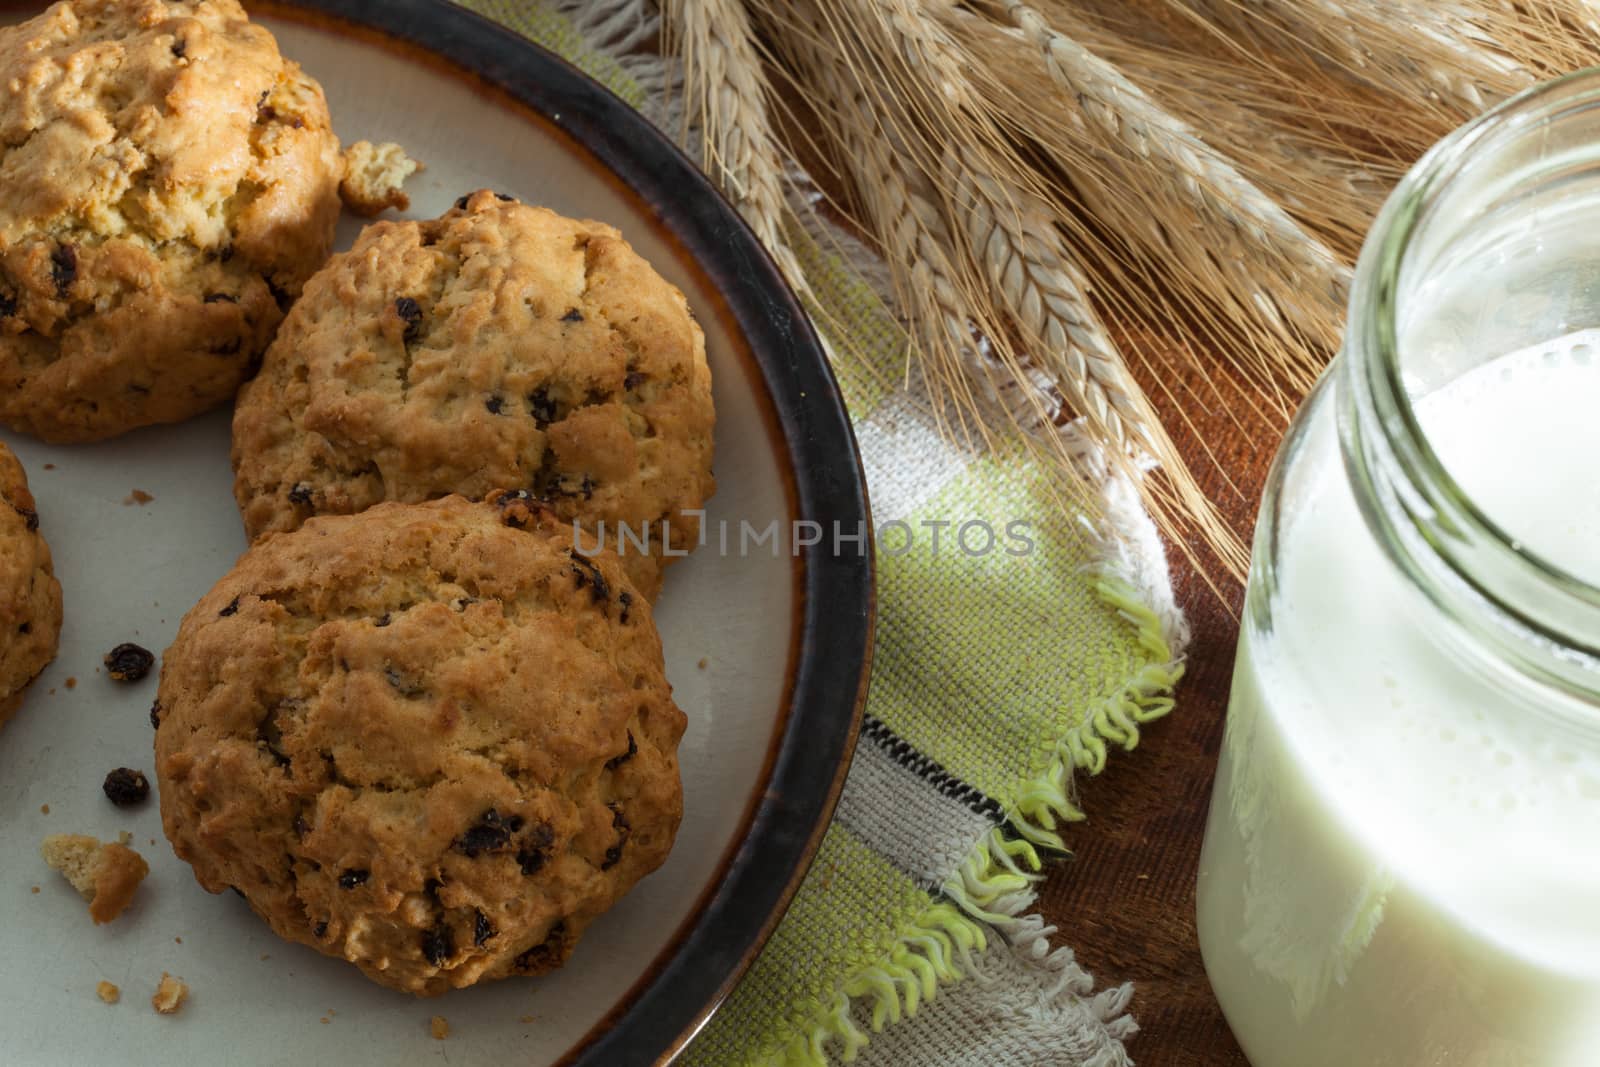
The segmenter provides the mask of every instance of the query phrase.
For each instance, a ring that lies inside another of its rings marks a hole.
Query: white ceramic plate
[[[505,981],[423,1002],[377,987],[348,965],[277,939],[234,895],[207,895],[164,842],[156,802],[125,813],[101,795],[104,773],[125,764],[154,775],[148,714],[157,678],[128,686],[109,681],[100,660],[114,645],[131,640],[160,653],[184,614],[246,547],[231,495],[228,412],[87,447],[50,447],[0,430],[27,468],[67,601],[60,653],[0,740],[0,1064],[271,1064],[646,1062],[670,1055],[707,1016],[764,940],[796,885],[836,798],[859,716],[871,623],[871,566],[865,558],[701,552],[671,570],[658,612],[671,682],[691,723],[681,751],[687,812],[670,861],[589,931],[565,971],[545,979]],[[262,20],[325,88],[341,139],[399,140],[428,166],[410,185],[415,217],[434,217],[465,191],[487,186],[565,213],[608,220],[689,297],[707,331],[720,423],[712,524],[867,517],[849,425],[815,340],[757,245],[693,169],[622,104],[544,53],[444,3],[317,3],[367,24],[364,29],[284,10]],[[91,926],[83,901],[37,857],[41,837],[67,831],[112,838],[127,830],[153,868],[132,909],[111,926]],[[148,1000],[163,970],[184,977],[194,992],[182,1015],[157,1017]],[[94,995],[100,979],[122,987],[123,1003],[106,1007]],[[429,1038],[432,1015],[449,1018],[449,1040]],[[345,220],[339,247],[348,247],[360,224]],[[136,488],[155,497],[144,506],[126,502]]]

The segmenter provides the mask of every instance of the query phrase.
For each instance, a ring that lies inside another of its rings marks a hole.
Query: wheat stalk
[[[963,436],[983,432],[982,423],[961,422],[962,410],[979,399],[970,392],[975,385],[988,399],[1001,396],[1000,384],[983,374],[974,339],[988,323],[970,278],[965,277],[953,255],[955,247],[933,202],[924,175],[885,138],[883,101],[870,96],[850,73],[849,53],[834,35],[823,41],[816,36],[827,28],[823,18],[809,19],[806,28],[783,20],[796,13],[786,6],[783,10],[763,10],[766,21],[784,27],[775,46],[789,66],[801,74],[811,105],[835,140],[834,166],[854,192],[863,225],[890,266],[889,278],[896,304],[902,309],[931,392],[955,402],[956,432]],[[950,412],[938,405],[933,411],[942,421]]]
[[[1497,48],[1497,38],[1478,23],[1480,17],[1499,24],[1505,17],[1499,5],[1463,4],[1425,0],[1172,0],[1173,4],[1265,42],[1285,52],[1303,51],[1414,106],[1434,110],[1448,129],[1530,84],[1535,77],[1526,67]]]
[[[1018,352],[1008,341],[1008,323],[968,312],[967,321],[979,316],[992,355],[981,360],[971,344],[961,346],[962,363],[981,381],[993,382],[996,366],[1005,370],[1033,417],[1028,423],[1035,429],[1057,422],[1062,396],[1098,428],[1101,440],[1120,458],[1152,454],[1175,462],[1174,450],[1097,317],[1082,300],[1069,305],[1058,292],[1055,306],[1047,310],[1024,301],[1001,309],[1066,328],[1037,330],[1033,338],[1060,351]],[[875,117],[876,128],[891,135],[886,142],[932,162],[941,178],[951,157],[979,158],[1002,164],[1014,153],[988,119],[992,105],[978,94],[967,77],[965,58],[944,28],[911,0],[871,0],[854,8],[861,16],[859,41],[872,41],[873,22],[898,55],[899,64],[878,66],[899,89],[898,98],[915,102],[901,116],[879,110]],[[958,270],[941,250],[952,247],[949,228],[927,194],[901,215],[896,231],[902,258],[926,256],[931,247],[939,247],[943,275],[954,277]],[[984,234],[973,228],[974,212],[964,209],[956,214],[976,276],[968,269],[962,284],[993,290],[999,243],[1009,232],[1000,228]],[[876,171],[891,165],[879,152],[860,149]],[[912,230],[918,235],[913,242],[904,237]],[[1022,291],[1043,295],[1036,286]]]
[[[1028,185],[1027,170],[993,121],[994,102],[980,94],[968,77],[969,59],[945,27],[929,15],[927,7],[907,0],[870,0],[860,6],[897,49],[902,66],[896,79],[906,97],[923,102],[909,116],[932,128],[920,148],[931,160],[955,222],[989,295],[1038,346],[1022,352],[1003,342],[1004,330],[989,330],[995,360],[1023,384],[1038,426],[1053,425],[1059,414],[1058,394],[1097,428],[1101,439],[1117,457],[1157,456],[1177,466],[1174,477],[1184,477],[1174,449],[1102,323],[1087,301],[1079,275],[1067,273],[1065,249],[1058,250],[1047,269],[1029,254],[1041,246],[1042,234],[1021,247],[1008,241],[1017,231],[994,224],[994,197],[1002,187],[995,173],[1008,173],[1018,198],[1038,202]],[[970,134],[965,144],[942,132],[959,130]],[[978,170],[967,160],[982,161]]]
[[[685,91],[689,104],[685,119],[701,128],[704,164],[771,254],[787,280],[799,294],[810,295],[804,272],[785,237],[783,223],[789,212],[783,189],[784,153],[773,131],[767,108],[769,92],[746,9],[738,0],[665,0],[669,48],[675,43],[683,58]]]
[[[915,100],[923,89],[930,88],[953,110],[981,118],[989,108],[973,91],[962,65],[960,56],[943,27],[928,17],[926,9],[914,0],[862,0],[858,9],[861,14],[873,18],[897,48],[905,71],[913,72],[915,78],[904,85],[914,92],[909,98]],[[931,106],[921,111],[921,117],[938,122],[949,119],[949,114]],[[983,138],[984,126],[976,125],[966,128]]]
[[[871,61],[851,47],[849,30],[835,25],[829,39],[802,41],[792,27],[786,42],[787,59],[803,71],[806,84],[826,110],[824,119],[842,143],[840,156],[867,225],[891,265],[896,298],[905,308],[924,357],[931,357],[933,384],[947,387],[946,400],[979,399],[968,392],[974,386],[985,400],[1004,409],[1007,418],[1034,427],[1050,423],[1060,414],[1060,391],[1037,367],[1026,366],[1008,343],[1009,324],[995,315],[987,299],[985,281],[968,260],[959,257],[960,247],[939,205],[939,194],[910,146],[909,115],[893,111],[890,97],[855,75]],[[892,33],[913,61],[929,41],[915,21],[893,26]],[[950,101],[962,101],[967,86],[957,70],[943,64],[946,81],[939,94]],[[818,7],[807,21],[814,27],[831,25],[826,10]],[[950,390],[962,378],[965,385]],[[973,421],[982,433],[982,420]]]
[[[1600,41],[1600,0],[1552,0],[1552,5],[1558,9],[1551,17],[1558,24],[1564,23],[1578,29],[1590,45]]]
[[[1287,68],[1278,57],[1235,41],[1220,41],[1186,20],[1160,17],[1167,9],[1148,10],[1152,3],[1119,4],[1109,15],[1086,10],[1081,0],[1036,0],[1049,23],[1140,88],[1159,109],[1202,138],[1207,147],[1315,236],[1343,263],[1352,263],[1379,205],[1409,164],[1434,141],[1436,132],[1366,88],[1315,67]],[[1035,73],[1012,64],[1001,68],[1018,94]],[[1058,109],[1041,109],[1040,121],[1052,121]]]
[[[1321,366],[1340,335],[1349,261],[1387,188],[1419,152],[1462,119],[1539,78],[1600,56],[1600,0],[744,0],[666,0],[670,26],[688,64],[692,114],[706,127],[706,161],[789,271],[796,272],[782,238],[791,219],[781,162],[832,167],[862,234],[881,250],[912,342],[906,373],[921,372],[935,413],[953,433],[994,436],[1021,428],[1058,468],[1077,472],[1077,449],[1057,430],[1076,412],[1112,462],[1133,466],[1154,455],[1165,474],[1139,484],[1167,533],[1186,515],[1231,569],[1244,555],[1178,456],[1152,398],[1178,423],[1217,409],[1281,418]],[[789,77],[817,120],[784,124],[782,141],[766,109],[785,102],[768,91],[771,76]]]
[[[949,390],[941,399],[984,402],[963,414],[985,437],[1020,428],[1027,432],[1030,450],[1075,477],[1085,475],[1076,435],[1062,433],[1066,405],[1083,418],[1113,465],[1133,475],[1149,456],[1162,464],[1162,476],[1136,479],[1159,523],[1176,532],[1181,514],[1195,521],[1230,569],[1242,566],[1243,550],[1206,501],[1089,300],[1083,276],[1068,267],[1068,252],[1055,228],[1028,243],[1007,245],[1021,236],[1016,226],[979,224],[982,209],[994,219],[1000,197],[1013,190],[1018,202],[1043,203],[1028,165],[994,121],[992,108],[966,76],[968,58],[937,21],[904,0],[878,0],[856,5],[821,4],[763,14],[777,23],[770,35],[805,86],[826,101],[825,128],[841,142],[840,163],[851,179],[865,222],[895,269],[897,298],[904,302],[933,380],[948,383],[959,373],[967,394]],[[958,184],[946,174],[951,157],[970,162]],[[984,190],[984,197],[950,195],[955,188]]]
[[[1388,190],[1420,155],[1459,120],[1426,99],[1390,95],[1324,64],[1305,63],[1296,50],[1267,48],[1260,33],[1220,36],[1214,23],[1197,23],[1192,0],[1036,0],[1058,21],[1072,15],[1072,33],[1170,110],[1203,131],[1205,140],[1346,260],[1352,260]],[[1533,70],[1542,76],[1587,66],[1600,58],[1600,23],[1584,24],[1597,8],[1592,0],[1531,0],[1421,4],[1409,1],[1392,6],[1396,23],[1387,22],[1374,35],[1392,40],[1408,12],[1471,31],[1468,38],[1509,56],[1524,69],[1502,91],[1518,88]],[[1233,3],[1233,7],[1277,6]],[[1429,54],[1425,40],[1418,55]]]
[[[1137,296],[1125,299],[1136,319],[1148,324],[1177,317],[1160,311],[1161,291],[1179,298],[1207,350],[1224,354],[1270,399],[1308,387],[1338,339],[1348,270],[1344,264],[1218,154],[1103,61],[1053,29],[1031,8],[990,7],[991,11],[1026,27],[1006,29],[973,15],[945,14],[975,59],[971,67],[986,83],[986,97],[999,101],[1016,135],[1043,144],[1072,187],[1071,196],[1058,189],[1050,195],[1059,200],[1079,199],[1101,228],[1118,236],[1128,251],[1102,248],[1075,232],[1078,245],[1099,252],[1096,272],[1112,283],[1100,291],[1123,291],[1134,278],[1147,282]],[[1040,93],[1040,86],[1054,83],[1064,91]]]
[[[1504,56],[1507,65],[1520,79],[1537,80],[1578,69],[1596,62],[1592,42],[1583,41],[1582,24],[1587,13],[1585,0],[1523,0],[1495,2],[1480,0],[1438,0],[1415,9],[1418,19],[1427,19],[1426,27],[1431,39],[1461,38],[1492,55]]]
[[[1099,440],[1113,448],[1113,456],[1150,456],[1164,463],[1177,504],[1207,533],[1225,564],[1242,571],[1248,558],[1174,454],[1175,449],[1089,298],[1089,283],[1070,259],[1048,203],[1025,189],[1007,186],[950,152],[943,158],[944,174],[967,246],[983,266],[994,297],[1033,344],[1027,349],[1065,394],[1066,401],[1086,418]]]
[[[1043,55],[1051,77],[1074,97],[1085,121],[1107,139],[1135,154],[1135,165],[1152,169],[1180,195],[1204,229],[1197,244],[1183,240],[1184,228],[1167,225],[1157,231],[1168,251],[1194,262],[1197,275],[1210,263],[1221,267],[1234,291],[1249,294],[1249,302],[1271,319],[1280,313],[1302,334],[1326,343],[1342,314],[1350,273],[1321,242],[1309,235],[1279,206],[1180,121],[1161,109],[1118,70],[1049,25],[1035,9],[1015,1],[1007,6],[1010,20]],[[1246,252],[1242,258],[1216,257],[1206,245],[1223,236]]]
[[[847,137],[858,163],[855,176],[858,186],[873,185],[864,199],[881,235],[882,247],[898,267],[900,304],[917,310],[912,321],[923,351],[932,355],[936,365],[929,377],[936,386],[943,384],[947,394],[954,385],[956,394],[971,396],[961,384],[964,370],[990,401],[999,401],[1003,393],[981,362],[975,340],[975,323],[983,318],[983,310],[972,301],[969,287],[951,256],[952,241],[918,176],[904,170],[903,160],[858,126]],[[936,411],[943,418],[942,404]]]
[[[1060,368],[1059,378],[1069,402],[1103,429],[1120,451],[1153,453],[1162,448],[1151,426],[1156,422],[1139,387],[1129,377],[1123,359],[1087,298],[1087,282],[1067,260],[1048,210],[1030,193],[1004,189],[992,175],[978,173],[950,152],[943,158],[944,173],[968,249],[981,264],[996,298],[1032,341],[1042,363]]]

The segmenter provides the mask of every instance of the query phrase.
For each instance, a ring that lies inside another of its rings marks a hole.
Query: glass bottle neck
[[[1476,335],[1458,351],[1407,344],[1415,321],[1432,313],[1425,297],[1454,263],[1500,263],[1488,249],[1498,227],[1539,248],[1539,226],[1551,224],[1553,204],[1570,205],[1580,183],[1592,183],[1596,211],[1600,211],[1600,73],[1590,72],[1548,84],[1510,101],[1446,139],[1425,157],[1393,194],[1368,239],[1357,268],[1344,350],[1336,370],[1341,441],[1347,473],[1369,527],[1393,562],[1470,643],[1536,681],[1600,706],[1600,590],[1544,558],[1507,533],[1452,477],[1417,413],[1417,401],[1494,357],[1546,339],[1538,330],[1600,326],[1600,291],[1596,291],[1592,322],[1583,306],[1563,309],[1548,322],[1530,321]],[[1508,259],[1504,277],[1480,270],[1495,298],[1510,300],[1517,266]],[[1600,374],[1596,372],[1594,398],[1600,401]]]

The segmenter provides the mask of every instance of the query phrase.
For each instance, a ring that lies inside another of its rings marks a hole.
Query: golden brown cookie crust
[[[164,971],[151,1000],[152,1008],[159,1014],[168,1015],[176,1014],[181,1011],[188,998],[190,990],[188,984]]]
[[[682,798],[676,752],[686,721],[672,699],[650,610],[613,556],[580,557],[565,523],[514,498],[503,507],[451,498],[423,505],[383,504],[359,516],[314,518],[299,531],[265,538],[188,614],[164,659],[156,749],[163,823],[174,848],[210,892],[236,887],[279,935],[355,963],[375,982],[421,995],[560,966],[588,924],[666,858],[681,817]]]
[[[112,922],[126,910],[149,870],[147,863],[136,851],[119,842],[102,842],[88,835],[60,834],[46,837],[41,844],[41,853],[47,864],[62,873],[89,903],[90,915],[96,925]]]
[[[55,658],[62,619],[62,589],[54,574],[51,552],[43,537],[39,516],[21,464],[5,445],[0,443],[0,726],[19,708],[25,687]]]
[[[229,400],[270,339],[286,304],[328,255],[338,214],[339,148],[320,87],[280,53],[270,32],[248,20],[237,0],[65,0],[26,22],[0,29],[0,188],[0,422],[52,442],[99,440],[144,425],[181,420]]]
[[[613,546],[617,523],[652,524],[651,554],[623,554],[636,583],[651,598],[658,589],[665,519],[679,551],[699,541],[699,519],[681,512],[700,508],[711,495],[714,411],[704,337],[680,291],[660,277],[609,225],[570,219],[481,190],[436,221],[381,222],[366,229],[350,252],[335,257],[309,283],[269,351],[260,375],[242,391],[234,422],[235,493],[250,537],[293,529],[313,515],[351,514],[385,500],[419,502],[455,492],[477,500],[496,489],[526,489],[543,499],[562,519],[605,523]]]
[[[407,178],[425,168],[421,162],[410,158],[402,146],[392,143],[375,144],[361,139],[345,148],[343,154],[344,175],[339,187],[340,196],[346,208],[353,213],[365,217],[374,217],[390,207],[403,212],[410,208],[410,199],[404,188]]]

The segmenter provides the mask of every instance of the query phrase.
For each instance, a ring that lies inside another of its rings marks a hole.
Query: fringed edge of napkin
[[[1036,884],[1045,878],[1047,857],[1064,858],[1070,851],[1058,828],[1087,818],[1073,798],[1075,772],[1097,775],[1105,768],[1112,745],[1129,752],[1138,746],[1142,726],[1166,716],[1174,707],[1173,691],[1183,674],[1189,629],[1173,600],[1170,579],[1158,536],[1127,479],[1107,473],[1101,464],[1104,512],[1095,534],[1101,555],[1097,595],[1134,629],[1151,662],[1043,755],[1042,765],[1003,824],[983,834],[929,908],[901,927],[889,951],[851,976],[828,1001],[811,1004],[808,1023],[783,1051],[784,1064],[826,1067],[833,1052],[846,1063],[855,1060],[873,1034],[913,1016],[945,986],[982,973],[979,958],[995,932],[1002,934],[1010,949],[1046,973],[1032,1008],[1046,1018],[1056,1000],[1087,1001],[1093,1017],[1118,1042],[1085,1062],[1084,1067],[1119,1067],[1130,1062],[1119,1042],[1139,1029],[1128,1011],[1133,989],[1128,983],[1094,993],[1094,981],[1069,947],[1051,947],[1055,928],[1030,911],[1037,901]]]
[[[783,1063],[827,1067],[831,1051],[852,1062],[876,1032],[912,1016],[945,986],[979,970],[972,953],[986,950],[992,932],[1000,931],[1014,950],[1059,976],[1055,986],[1041,993],[1041,1001],[1067,996],[1082,998],[1093,993],[1094,983],[1069,948],[1051,948],[1050,936],[1056,931],[1036,915],[1025,914],[1038,900],[1034,885],[1045,877],[1044,850],[1063,857],[1069,851],[1057,828],[1086,818],[1071,796],[1074,771],[1098,774],[1106,765],[1109,745],[1131,750],[1138,745],[1141,726],[1167,715],[1173,708],[1172,690],[1184,669],[1160,613],[1142,602],[1137,588],[1110,567],[1097,585],[1101,598],[1137,629],[1141,644],[1155,660],[1055,746],[1046,766],[1029,784],[1016,811],[977,842],[955,876],[941,886],[942,897],[898,931],[893,947],[875,962],[850,976],[831,1000],[811,1005],[808,1024],[784,1050]],[[1138,1029],[1126,1013],[1132,988],[1126,985],[1105,989],[1091,1000],[1095,1015],[1114,1037],[1127,1037]],[[1105,1067],[1126,1061],[1120,1049],[1106,1051]],[[858,1017],[867,1015],[867,1030]]]

